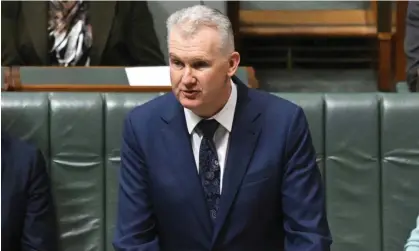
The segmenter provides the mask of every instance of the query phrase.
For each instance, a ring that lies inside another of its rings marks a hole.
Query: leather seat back
[[[306,115],[317,154],[317,160],[324,179],[327,199],[327,213],[334,240],[332,251],[386,251],[401,250],[415,222],[419,209],[419,95],[406,93],[400,94],[321,94],[279,93],[275,94],[302,106]],[[61,250],[113,250],[111,243],[115,224],[122,127],[125,115],[133,108],[161,94],[155,93],[24,93],[3,92],[2,97],[2,129],[39,146],[48,160],[61,237]]]
[[[134,94],[116,93],[105,94],[106,103],[104,108],[104,112],[106,123],[105,138],[106,138],[104,151],[106,164],[105,168],[106,182],[105,190],[106,196],[105,206],[106,206],[106,233],[107,243],[106,241],[107,250],[113,250],[112,243],[111,245],[115,226],[118,185],[118,173],[120,165],[120,148],[122,140],[122,134],[124,118],[131,109],[138,105],[140,105],[159,95],[155,93]]]
[[[382,250],[386,251],[397,250],[401,250],[410,232],[415,226],[415,219],[419,212],[419,93],[415,94],[407,95],[383,94],[380,104],[381,111],[380,115],[381,121],[380,131],[381,161],[381,181],[380,185],[381,191],[381,206]]]

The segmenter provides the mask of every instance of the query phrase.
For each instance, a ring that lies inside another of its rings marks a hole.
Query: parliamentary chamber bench
[[[23,67],[19,69],[2,69],[2,77],[8,74],[9,85],[14,87],[6,92],[4,85],[1,96],[2,108],[1,121],[3,130],[16,137],[29,141],[41,149],[47,161],[51,179],[60,237],[60,251],[83,251],[88,250],[109,251],[114,250],[111,245],[115,224],[122,129],[124,118],[131,109],[169,91],[171,86],[152,86],[136,83],[132,84],[123,68],[63,68]],[[334,240],[331,251],[400,251],[403,247],[419,213],[419,93],[409,93],[405,84],[397,87],[397,93],[272,93],[302,106],[307,117],[317,155],[318,165],[323,175],[326,192],[328,218]],[[236,75],[251,88],[257,88],[258,84],[252,69],[242,67]]]
[[[307,117],[317,155],[318,164],[323,176],[326,192],[327,213],[334,241],[331,251],[401,251],[419,213],[419,94],[401,92],[384,94],[378,93],[345,94],[305,93],[273,93],[302,106]],[[1,93],[2,111],[1,118],[2,130],[34,144],[40,148],[46,158],[51,179],[60,237],[60,251],[113,251],[111,243],[115,224],[121,139],[123,119],[132,108],[160,95],[163,91],[129,92],[136,88],[105,87],[127,77],[117,69],[95,74],[100,79],[88,87],[79,84],[83,75],[78,73],[67,76],[60,70],[46,74],[39,69],[29,68],[13,80],[14,91]],[[170,13],[181,4],[191,3],[151,2],[151,10],[157,12],[154,16],[161,17]],[[162,43],[161,48],[165,48],[164,22],[156,22],[156,29]],[[389,42],[388,36],[377,36],[381,41]],[[209,5],[220,5],[217,1],[205,1]],[[403,64],[397,63],[397,68],[404,70]],[[59,86],[54,78],[64,81]],[[380,57],[386,56],[388,52],[381,52]],[[403,33],[394,34],[402,39]],[[382,51],[389,46],[382,46]],[[103,91],[91,92],[95,89]]]
[[[328,94],[316,93],[273,93],[299,105],[303,108],[307,117],[317,154],[318,165],[323,175],[327,199],[327,213],[334,240],[332,251],[394,251],[402,249],[419,213],[419,94],[403,93]],[[47,160],[58,217],[61,250],[113,250],[111,244],[115,223],[120,156],[121,134],[124,117],[132,108],[160,95],[162,93],[27,92],[2,92],[2,129],[17,137],[27,140],[40,147]]]

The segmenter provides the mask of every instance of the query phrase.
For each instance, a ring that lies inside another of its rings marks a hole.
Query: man
[[[419,1],[409,1],[407,10],[406,23],[405,51],[407,59],[407,82],[411,91],[415,92],[419,90],[419,80],[418,76],[419,66]]]
[[[2,250],[13,251],[57,251],[57,248],[55,235],[57,231],[55,227],[55,216],[53,208],[49,182],[44,159],[41,153],[32,146],[19,140],[15,139],[2,132],[1,139],[2,142],[1,149],[1,244]]]
[[[406,245],[405,246],[405,251],[419,251],[419,215],[417,219],[416,228],[413,230],[412,230],[411,234],[408,240]]]
[[[305,116],[301,108],[289,102],[264,92],[249,89],[234,76],[240,61],[240,55],[234,51],[234,40],[230,21],[222,13],[204,6],[195,6],[175,12],[167,21],[171,79],[173,92],[162,96],[134,109],[127,117],[124,127],[121,157],[119,208],[114,246],[119,251],[147,250],[182,251],[220,250],[231,251],[329,251],[331,239],[325,211],[325,202],[321,179]]]

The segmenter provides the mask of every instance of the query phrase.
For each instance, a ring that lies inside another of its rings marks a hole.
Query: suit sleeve
[[[121,162],[119,191],[118,210],[115,236],[113,244],[116,251],[159,251],[158,238],[156,231],[155,221],[153,215],[148,176],[148,172],[141,147],[138,143],[130,120],[130,116],[128,116],[124,124],[122,148],[121,149]]]
[[[57,240],[58,239],[53,202],[50,187],[50,183],[46,168],[45,159],[40,151],[36,151],[33,157],[27,189],[27,204],[22,237],[21,242],[21,251],[57,251]]]
[[[316,163],[316,156],[305,116],[301,108],[298,108],[294,116],[287,138],[287,151],[288,161],[285,170],[282,187],[282,201],[284,217],[285,243],[285,251],[329,251],[332,240],[326,216],[325,203],[325,196],[320,172]]]
[[[405,247],[405,251],[419,251],[419,216],[418,216],[416,224],[416,228],[412,230],[411,234],[407,242]]]
[[[19,66],[23,65],[23,62],[19,55],[18,51],[16,47],[17,26],[17,19],[20,8],[20,1],[2,1],[1,20],[1,38],[2,66]]]
[[[154,24],[152,15],[148,7],[147,1],[131,1],[131,22],[129,25],[130,36],[129,37],[128,46],[130,53],[133,58],[134,64],[136,66],[162,66],[166,65],[163,54],[162,54],[157,36],[154,28]]]
[[[419,87],[417,87],[418,76],[417,72],[419,68],[419,1],[409,1],[408,6],[406,19],[405,44],[405,52],[407,59],[407,81],[409,85],[411,90],[417,90]]]

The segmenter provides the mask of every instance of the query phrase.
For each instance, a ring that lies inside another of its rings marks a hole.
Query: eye
[[[198,61],[194,63],[193,64],[193,68],[204,68],[209,66],[209,64],[207,62],[203,61]]]
[[[171,62],[171,64],[179,68],[182,67],[183,67],[183,63],[181,61],[174,59],[172,59]]]

